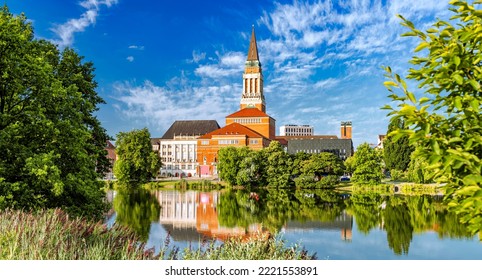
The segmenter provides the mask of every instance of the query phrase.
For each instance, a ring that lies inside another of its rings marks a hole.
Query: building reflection
[[[317,230],[332,231],[340,231],[341,235],[341,240],[348,242],[352,241],[353,216],[344,211],[332,221],[315,221],[317,220],[310,221],[306,221],[302,222],[293,220],[288,221],[283,229],[286,232],[301,232]]]
[[[160,204],[161,208],[159,222],[175,241],[185,241],[198,242],[204,237],[222,240],[232,237],[247,239],[252,236],[262,233],[266,233],[261,224],[262,223],[253,223],[246,227],[227,227],[220,225],[217,206],[222,192],[209,192],[187,191],[183,192],[175,191],[157,191],[155,195]],[[337,230],[341,232],[341,239],[351,243],[352,233],[353,217],[344,211],[334,221],[308,221],[302,222],[294,220],[290,220],[284,225],[282,230],[286,232],[307,231],[318,229],[327,230]]]

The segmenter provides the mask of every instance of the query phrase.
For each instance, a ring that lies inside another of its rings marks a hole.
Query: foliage
[[[423,55],[413,57],[410,61],[416,68],[410,69],[407,79],[419,82],[419,86],[424,92],[418,100],[413,92],[408,89],[405,81],[398,74],[392,74],[390,67],[386,67],[387,79],[385,85],[391,93],[390,98],[398,104],[396,110],[390,106],[385,106],[393,120],[402,119],[408,128],[403,130],[396,130],[392,134],[395,138],[407,135],[411,144],[420,148],[419,156],[425,159],[433,171],[435,180],[445,184],[446,199],[450,208],[461,214],[463,222],[469,224],[472,231],[476,232],[482,229],[482,134],[482,115],[480,114],[482,101],[481,87],[482,73],[481,63],[482,35],[482,14],[479,8],[482,1],[478,0],[470,4],[465,1],[452,0],[450,9],[454,14],[451,20],[458,22],[455,26],[447,21],[439,20],[430,28],[424,32],[416,29],[413,23],[401,16],[402,24],[410,30],[404,36],[416,36],[421,42],[413,51],[418,52],[424,50]],[[402,92],[396,94],[397,89]]]
[[[353,156],[351,156],[347,158],[344,163],[346,169],[346,173],[351,174],[355,171],[356,166],[355,165],[355,157]]]
[[[403,120],[399,119],[394,119],[396,120],[391,121],[389,125],[386,138],[383,143],[383,157],[385,164],[386,168],[391,171],[394,170],[398,170],[402,172],[406,171],[408,167],[410,161],[411,155],[414,149],[409,143],[409,139],[406,135],[396,139],[390,135],[391,132],[396,130],[405,128]]]
[[[238,173],[236,177],[236,184],[240,186],[250,187],[259,186],[266,186],[266,174],[265,169],[266,161],[265,163],[264,153],[260,152],[261,151],[248,150],[244,156],[241,160],[239,164],[239,168]],[[244,150],[241,151],[244,153]]]
[[[250,151],[248,147],[238,148],[230,146],[220,149],[218,152],[218,158],[219,162],[217,168],[218,168],[219,176],[221,179],[228,183],[228,185],[233,186],[237,184],[237,176],[240,169],[240,164],[244,157],[248,155]]]
[[[62,208],[74,215],[87,215],[94,218],[100,218],[105,208],[103,201],[102,182],[97,181],[109,167],[106,156],[105,145],[108,137],[94,114],[99,104],[104,102],[95,91],[94,68],[92,63],[86,62],[74,50],[67,48],[61,52],[50,42],[35,39],[32,27],[24,15],[13,16],[5,5],[0,10],[0,209],[9,208],[19,209]]]
[[[147,182],[157,175],[161,166],[161,162],[158,154],[152,150],[150,139],[150,134],[147,128],[137,130],[133,130],[129,132],[121,132],[117,134],[116,148],[117,160],[114,166],[114,173],[121,185],[130,186],[135,186],[135,184],[142,184]]]
[[[391,169],[390,172],[390,176],[392,181],[406,181],[408,176],[407,172],[406,172],[399,170],[395,169]]]
[[[278,141],[272,141],[267,149],[263,150],[266,160],[266,172],[267,182],[268,186],[273,187],[286,187],[290,186],[292,182],[291,178],[293,166],[293,160],[291,156],[286,152]]]
[[[409,181],[411,182],[423,184],[432,182],[431,178],[432,178],[433,175],[426,160],[422,157],[418,156],[418,151],[415,151],[412,155],[408,170],[407,171],[407,176]]]
[[[376,184],[381,182],[381,180],[384,176],[382,172],[382,161],[380,153],[370,147],[368,143],[364,143],[359,145],[353,157],[353,165],[355,168],[351,181],[361,184]]]

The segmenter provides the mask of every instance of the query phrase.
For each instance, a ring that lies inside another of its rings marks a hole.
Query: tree
[[[339,176],[344,174],[345,168],[343,163],[339,157],[332,153],[326,152],[321,152],[323,153],[315,154],[311,155],[310,159],[303,163],[302,170],[303,174],[308,175],[314,176],[318,180],[323,176],[331,175],[335,175]]]
[[[259,186],[264,186],[266,183],[265,160],[264,155],[260,151],[248,150],[247,155],[246,153],[242,159],[241,157],[238,168],[238,172],[236,176],[236,181],[237,185],[242,186],[248,187]]]
[[[125,186],[132,187],[148,182],[154,177],[156,177],[161,166],[161,162],[158,154],[152,150],[150,139],[150,134],[147,128],[137,130],[135,129],[129,132],[121,132],[117,134],[116,147],[117,160],[114,166],[114,173],[117,178],[119,183]]]
[[[220,149],[218,152],[218,170],[220,178],[225,181],[231,186],[237,185],[237,178],[240,167],[241,161],[249,154],[250,150],[246,147],[238,148],[230,146]]]
[[[373,184],[380,183],[382,178],[384,177],[382,171],[382,164],[381,155],[375,150],[370,147],[368,143],[363,143],[357,147],[357,149],[353,157],[353,166],[356,166],[352,176],[352,181],[357,183],[366,184]]]
[[[267,149],[262,150],[267,164],[266,168],[266,172],[267,182],[269,186],[274,187],[286,187],[290,186],[291,182],[292,167],[293,165],[292,159],[288,153],[286,152],[278,141],[272,141]]]
[[[383,146],[383,154],[386,168],[389,170],[398,170],[403,172],[407,170],[410,161],[411,155],[414,149],[411,145],[410,147],[408,136],[404,136],[397,139],[390,135],[392,131],[404,129],[404,121],[400,119],[396,119],[389,123],[387,134],[388,135],[384,141]]]
[[[403,120],[407,128],[402,130],[396,130],[390,134],[396,138],[408,136],[411,144],[420,148],[419,156],[427,161],[436,181],[444,185],[446,201],[450,208],[461,215],[461,221],[468,224],[473,233],[482,230],[482,134],[482,117],[481,113],[482,95],[481,85],[482,75],[482,39],[482,13],[480,9],[481,0],[474,1],[472,5],[464,1],[452,0],[450,9],[454,14],[452,20],[458,21],[455,26],[448,21],[439,20],[430,28],[424,32],[416,29],[413,23],[401,16],[402,24],[408,28],[409,32],[403,35],[417,37],[421,42],[413,51],[417,53],[423,50],[423,55],[413,57],[409,62],[416,68],[411,68],[406,78],[417,82],[422,91],[418,100],[414,93],[408,89],[406,82],[397,74],[393,74],[389,66],[385,68],[387,80],[384,84],[391,93],[389,97],[398,104],[396,109],[385,105],[393,121],[397,119]]]
[[[98,179],[102,177],[108,163],[104,149],[108,137],[94,114],[102,100],[95,91],[94,70],[92,62],[83,63],[83,58],[70,49],[59,51],[55,45],[44,40],[35,40],[32,27],[24,15],[13,16],[4,5],[0,10],[0,208],[36,209],[60,207],[72,214],[100,218],[105,210],[103,199],[102,183]]]

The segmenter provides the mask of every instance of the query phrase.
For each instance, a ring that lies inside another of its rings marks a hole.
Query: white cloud
[[[74,33],[84,32],[86,28],[90,26],[95,24],[100,10],[102,6],[110,7],[115,4],[117,4],[118,0],[87,0],[80,2],[80,5],[87,10],[81,14],[79,18],[71,19],[65,23],[57,25],[51,29],[59,38],[58,40],[54,40],[55,43],[59,45],[60,48],[64,48],[73,44],[74,40]]]
[[[132,62],[136,59],[132,56],[128,56],[126,59],[127,61]]]
[[[235,77],[243,71],[244,67],[244,63],[246,59],[245,54],[240,52],[229,52],[224,54],[217,54],[218,58],[214,62],[216,63],[202,65],[198,66],[195,70],[196,75],[202,78],[207,79],[205,78],[215,79],[231,77]]]
[[[191,84],[186,85],[176,77],[174,84],[183,84],[184,86],[180,88],[172,89],[168,86],[158,86],[149,81],[145,81],[142,85],[137,85],[127,82],[119,82],[114,85],[114,94],[113,98],[117,100],[116,108],[124,116],[131,120],[139,121],[150,126],[156,131],[164,131],[176,120],[204,119],[209,120],[217,120],[220,125],[224,125],[224,117],[235,109],[235,100],[241,92],[240,86],[232,84],[223,85],[195,86]],[[225,106],[229,104],[232,106]]]
[[[144,46],[132,45],[131,45],[127,48],[132,49],[143,51],[145,48]]]

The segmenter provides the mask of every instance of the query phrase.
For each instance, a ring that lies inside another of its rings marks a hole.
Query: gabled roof
[[[161,138],[150,138],[151,144],[152,145],[160,144],[159,143]]]
[[[247,61],[259,61],[256,39],[255,35],[254,26],[252,28],[252,32],[250,42],[248,54]]]
[[[175,136],[183,135],[190,136],[200,136],[220,128],[219,124],[214,120],[184,120],[180,121],[175,121],[162,137],[161,139],[174,139]]]
[[[226,118],[230,118],[249,117],[271,117],[265,113],[257,108],[244,108],[232,114],[227,116]]]
[[[265,137],[251,129],[238,123],[232,123],[230,124],[217,130],[213,131],[198,138],[199,139],[210,139],[214,136],[235,135],[245,135],[251,138],[265,138]]]

